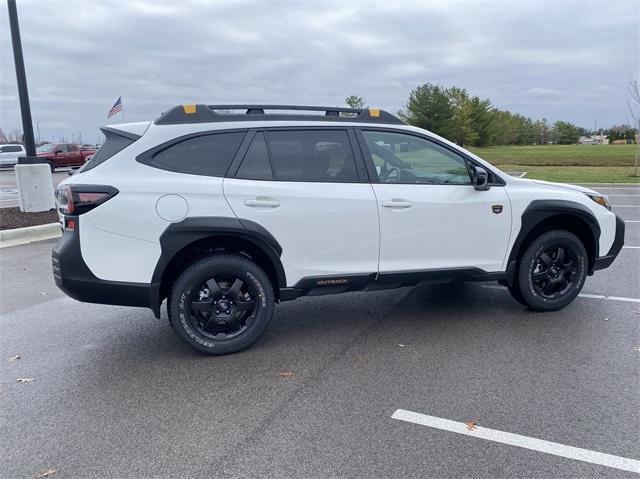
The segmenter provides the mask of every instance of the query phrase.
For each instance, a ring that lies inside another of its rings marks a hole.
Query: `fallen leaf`
[[[44,478],[49,477],[57,473],[56,469],[51,468],[47,468],[39,472],[36,478]]]
[[[294,373],[291,371],[286,371],[279,373],[279,376],[283,378],[288,378],[286,379],[292,378],[294,377]]]
[[[18,382],[25,383],[34,381],[34,379],[32,378],[17,378],[16,381]]]
[[[402,348],[406,347],[406,345],[404,344],[398,344],[399,347]]]
[[[16,355],[14,356],[13,356],[7,359],[7,362],[13,362],[21,358],[20,355]]]
[[[477,422],[474,420],[473,420],[466,422],[467,431],[468,430],[472,430],[476,429]]]
[[[356,364],[361,365],[365,363],[365,358],[362,354],[358,354],[355,359]]]
[[[609,319],[610,318],[606,317],[601,320],[605,321],[608,321]]]

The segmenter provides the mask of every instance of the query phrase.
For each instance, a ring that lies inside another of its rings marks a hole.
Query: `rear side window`
[[[148,156],[138,159],[142,163],[157,168],[170,171],[189,174],[223,177],[234,157],[246,133],[246,132],[215,133],[188,138],[158,151]]]
[[[352,149],[346,130],[316,130],[267,131],[268,140],[271,153],[275,179],[279,181],[314,182],[340,182],[349,183],[358,181]]]
[[[268,152],[264,136],[261,132],[256,134],[250,146],[245,155],[241,165],[236,175],[237,178],[255,180],[273,180],[272,171],[269,160]]]
[[[17,145],[9,145],[7,146],[0,146],[0,153],[18,152],[22,152],[22,147]]]
[[[136,141],[135,139],[125,137],[118,134],[113,131],[107,130],[103,130],[105,137],[105,142],[89,160],[80,168],[79,172],[87,171],[99,165],[124,149]]]

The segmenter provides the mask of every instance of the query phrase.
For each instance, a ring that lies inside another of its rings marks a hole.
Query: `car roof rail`
[[[297,121],[361,122],[383,124],[405,124],[402,120],[383,110],[375,108],[366,108],[358,109],[354,108],[318,106],[250,104],[222,105],[187,104],[176,106],[168,110],[155,120],[155,124],[162,125],[169,125],[195,123],[248,121],[266,120]]]

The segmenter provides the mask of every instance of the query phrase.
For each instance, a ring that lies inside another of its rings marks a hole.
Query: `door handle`
[[[399,209],[409,208],[413,206],[412,202],[405,200],[401,200],[395,199],[393,200],[383,201],[381,206],[388,208],[401,208]]]
[[[244,202],[245,205],[251,207],[270,207],[274,208],[280,206],[280,201],[274,199],[256,198],[251,199],[246,199]]]

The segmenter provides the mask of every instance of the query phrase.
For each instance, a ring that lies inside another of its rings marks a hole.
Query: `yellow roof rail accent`
[[[192,114],[196,113],[196,105],[194,104],[184,104],[183,107],[185,114]]]
[[[380,109],[376,108],[369,108],[369,115],[372,117],[379,117],[380,115]]]

